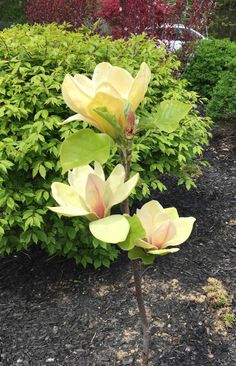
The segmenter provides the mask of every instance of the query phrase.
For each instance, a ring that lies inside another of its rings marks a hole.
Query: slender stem
[[[142,291],[142,275],[140,262],[136,260],[137,261],[132,261],[133,274],[134,278],[135,289],[135,293],[138,305],[139,312],[142,325],[143,333],[143,348],[142,350],[143,364],[146,365],[148,364],[149,352],[149,338],[150,340],[149,326],[145,306]],[[131,144],[128,148],[122,149],[119,150],[122,162],[125,169],[125,181],[129,180],[132,154]],[[122,209],[123,213],[129,214],[130,212],[128,198],[123,202]]]
[[[149,329],[149,325],[146,313],[145,305],[144,303],[141,284],[142,282],[142,278],[141,265],[139,261],[132,261],[132,263],[134,279],[136,294],[137,303],[138,303],[139,312],[141,320],[143,332],[143,348],[142,352],[143,360],[143,364],[146,365],[148,364],[149,352],[149,342],[150,336]]]

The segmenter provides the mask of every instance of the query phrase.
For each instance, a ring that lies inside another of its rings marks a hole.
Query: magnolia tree
[[[148,65],[143,62],[137,75],[134,79],[127,70],[103,62],[96,66],[91,80],[84,75],[66,75],[62,85],[62,92],[65,102],[75,114],[62,123],[68,123],[75,120],[84,121],[96,129],[85,128],[69,136],[62,144],[60,157],[63,173],[68,172],[68,184],[56,182],[52,183],[52,194],[59,206],[49,208],[60,215],[72,217],[83,216],[87,218],[91,235],[104,242],[117,245],[121,249],[128,252],[128,256],[132,263],[136,295],[143,331],[143,364],[148,364],[149,344],[149,327],[141,287],[141,261],[146,265],[152,263],[156,257],[177,252],[178,246],[187,240],[191,232],[195,219],[191,217],[179,217],[177,210],[173,207],[163,208],[158,201],[153,200],[143,205],[134,215],[130,215],[128,197],[138,183],[139,175],[131,172],[132,146],[133,137],[143,128],[152,130],[157,129],[169,133],[178,128],[179,122],[190,112],[191,106],[175,100],[163,101],[157,108],[155,114],[140,120],[135,113],[147,90],[151,75]],[[115,168],[106,179],[102,165],[109,159],[110,149],[115,145],[119,153],[121,162]],[[120,214],[112,214],[112,207],[122,203]]]

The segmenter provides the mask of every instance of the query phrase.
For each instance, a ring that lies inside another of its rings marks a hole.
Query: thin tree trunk
[[[132,266],[134,279],[135,291],[135,295],[137,300],[139,312],[140,317],[142,326],[143,334],[143,347],[142,352],[143,364],[146,365],[148,364],[149,352],[149,338],[150,340],[149,326],[145,306],[142,291],[142,277],[141,266],[140,262],[137,260],[132,262]],[[125,181],[129,180],[132,154],[131,145],[126,149],[120,149],[120,154],[123,165],[125,169]],[[127,198],[122,205],[122,209],[123,213],[130,214],[129,202]]]

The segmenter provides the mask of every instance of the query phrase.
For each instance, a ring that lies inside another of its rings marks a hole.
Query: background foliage
[[[234,59],[236,59],[236,43],[231,41],[227,39],[220,40],[214,39],[208,39],[200,42],[196,50],[195,51],[194,55],[186,69],[184,77],[188,79],[191,84],[191,88],[199,93],[203,96],[209,98],[212,96],[214,87],[215,87],[222,73],[228,70],[230,62]]]
[[[53,181],[65,181],[66,177],[62,176],[58,157],[61,141],[71,133],[83,127],[82,123],[76,122],[62,126],[57,123],[73,113],[66,106],[61,95],[60,87],[66,73],[81,73],[91,75],[97,63],[104,61],[127,68],[134,75],[143,61],[148,63],[152,71],[152,79],[147,96],[138,111],[139,115],[144,115],[155,110],[156,105],[166,98],[173,98],[192,103],[196,106],[198,101],[195,93],[186,90],[186,81],[176,79],[173,75],[178,70],[179,62],[173,57],[167,57],[163,48],[157,48],[155,42],[146,40],[144,36],[132,37],[129,41],[120,40],[113,42],[108,38],[101,38],[97,35],[93,35],[85,28],[75,32],[68,32],[61,26],[52,25],[46,26],[31,26],[23,25],[2,31],[0,38],[0,133],[1,137],[0,148],[0,205],[1,209],[0,230],[0,255],[25,248],[34,243],[38,243],[47,249],[50,254],[62,254],[73,258],[84,266],[88,263],[92,263],[97,267],[109,264],[117,255],[116,247],[92,240],[82,220],[61,218],[47,210],[47,206],[55,204],[50,196],[50,186]],[[137,193],[139,199],[149,196],[150,188],[161,190],[165,188],[160,177],[163,172],[177,177],[179,184],[185,184],[188,189],[194,184],[194,178],[199,171],[201,153],[204,145],[208,143],[210,120],[199,116],[195,107],[174,133],[168,135],[157,130],[153,133],[145,131],[135,138],[132,170],[140,172],[141,178]],[[107,166],[109,172],[118,159],[115,150]]]
[[[217,38],[223,38],[228,37],[232,40],[236,40],[236,0],[218,0],[217,3],[213,20],[210,25],[210,29],[209,30],[211,35]]]
[[[236,117],[236,58],[229,64],[227,71],[223,72],[214,89],[213,90],[212,96],[207,106],[207,112],[214,120],[218,122],[223,121],[229,121],[235,123]]]
[[[8,25],[12,23],[12,22],[16,23],[20,23],[24,21],[25,19],[24,12],[24,8],[25,0],[0,0],[0,27],[3,27]]]
[[[83,24],[87,25],[93,21],[101,20],[100,27],[96,28],[100,33],[113,36],[113,38],[128,37],[132,34],[141,34],[144,32],[153,37],[154,36],[166,40],[176,38],[176,30],[171,29],[170,25],[182,23],[188,27],[192,27],[201,32],[206,33],[206,29],[215,7],[216,0],[206,0],[202,1],[196,0],[154,0],[133,0],[131,1],[123,0],[34,0],[27,0],[26,5],[26,17],[30,23],[46,23],[55,22],[59,24],[63,23],[64,21],[69,22],[76,27]],[[186,30],[184,37],[188,40],[192,39],[192,34]],[[167,28],[161,26],[169,24]]]

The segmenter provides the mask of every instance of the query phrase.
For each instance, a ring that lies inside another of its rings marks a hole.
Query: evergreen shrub
[[[223,121],[236,122],[236,59],[229,64],[229,70],[222,73],[222,74],[214,89],[213,88],[213,93],[211,98],[207,106],[207,113],[213,120],[217,122]]]
[[[81,73],[91,75],[97,63],[104,61],[123,67],[135,75],[142,61],[148,62],[152,72],[152,79],[147,96],[137,112],[141,116],[153,111],[162,100],[172,98],[191,103],[196,107],[198,100],[195,92],[186,91],[186,81],[177,79],[173,76],[180,66],[174,57],[167,57],[164,48],[157,48],[154,41],[148,41],[144,35],[134,36],[127,41],[120,39],[114,42],[107,38],[101,38],[85,28],[72,32],[66,31],[64,26],[51,25],[45,26],[39,25],[31,26],[27,25],[15,26],[0,33],[0,132],[1,136],[0,149],[0,205],[1,209],[0,228],[0,255],[27,248],[33,243],[37,243],[48,250],[49,254],[60,254],[74,258],[76,262],[85,266],[90,263],[98,267],[102,265],[108,266],[118,253],[115,246],[91,240],[81,219],[60,218],[48,211],[47,206],[55,205],[50,194],[50,186],[53,181],[66,181],[66,176],[62,176],[58,159],[61,140],[79,128],[84,128],[84,124],[76,121],[62,126],[57,123],[74,113],[66,107],[61,95],[61,84],[66,73]],[[199,169],[203,147],[208,143],[210,120],[199,116],[195,107],[174,133],[168,135],[157,130],[153,133],[145,130],[135,138],[134,154],[132,170],[140,172],[141,179],[138,189],[138,200],[148,197],[151,188],[161,190],[166,189],[159,175],[166,173],[177,177],[179,184],[185,184],[188,189],[194,185],[194,176]],[[109,172],[117,161],[115,150],[105,169]]]
[[[199,93],[201,96],[209,98],[212,96],[214,88],[221,77],[221,74],[229,69],[229,65],[232,60],[236,58],[236,43],[226,39],[218,40],[220,39],[208,39],[200,42],[196,50],[195,51],[194,55],[186,69],[184,76],[191,84],[191,88]]]

